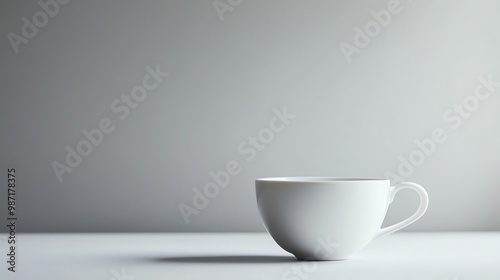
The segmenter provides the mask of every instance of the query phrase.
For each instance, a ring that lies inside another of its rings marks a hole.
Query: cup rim
[[[346,177],[330,177],[308,176],[292,176],[290,177],[271,177],[259,178],[254,181],[259,182],[275,182],[298,183],[331,183],[340,182],[344,183],[353,182],[378,182],[385,181],[389,182],[389,179],[375,178]]]

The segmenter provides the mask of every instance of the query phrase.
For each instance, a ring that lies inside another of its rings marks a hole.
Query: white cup
[[[391,233],[406,227],[420,218],[426,211],[428,204],[428,195],[424,188],[414,183],[404,182],[394,186],[390,186],[390,181],[385,179],[340,178],[306,177],[281,177],[256,179],[256,194],[259,211],[266,229],[276,242],[285,250],[293,254],[300,260],[343,260],[364,247],[374,239]],[[410,217],[403,221],[387,227],[380,228],[389,206],[398,190],[409,188],[414,190],[420,195],[420,205],[415,213]]]

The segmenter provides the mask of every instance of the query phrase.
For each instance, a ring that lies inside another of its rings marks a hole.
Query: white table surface
[[[348,260],[330,262],[300,262],[276,245],[267,233],[202,233],[130,234],[18,234],[18,265],[16,273],[8,272],[6,262],[2,261],[0,279],[53,280],[63,279],[74,280],[138,280],[169,279],[286,279],[292,280],[319,279],[385,279],[425,279],[454,280],[470,279],[479,280],[500,280],[500,232],[483,232],[481,233],[396,233],[377,240]],[[2,259],[6,259],[6,235],[2,234],[0,244]]]

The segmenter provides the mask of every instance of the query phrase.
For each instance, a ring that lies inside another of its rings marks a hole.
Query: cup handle
[[[399,230],[411,224],[423,216],[427,209],[429,201],[427,193],[423,187],[415,183],[409,182],[403,182],[401,183],[390,187],[388,204],[390,205],[392,203],[397,192],[402,189],[409,188],[415,190],[419,194],[420,198],[420,204],[417,210],[413,215],[406,219],[400,222],[384,228],[380,229],[376,234],[374,238],[378,238],[389,234]]]

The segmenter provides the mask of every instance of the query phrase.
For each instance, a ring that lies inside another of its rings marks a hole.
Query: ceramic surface
[[[302,177],[282,177],[280,178],[265,178],[256,180],[256,192],[258,208],[264,224],[267,230],[276,242],[285,250],[293,254],[300,260],[343,260],[364,247],[374,239],[391,233],[409,225],[419,219],[426,211],[428,204],[428,196],[424,188],[414,183],[405,182],[391,187],[389,180],[380,179]],[[417,211],[410,217],[403,221],[388,227],[380,229],[388,208],[396,193],[403,188],[409,188],[414,190],[419,194],[421,202]]]

